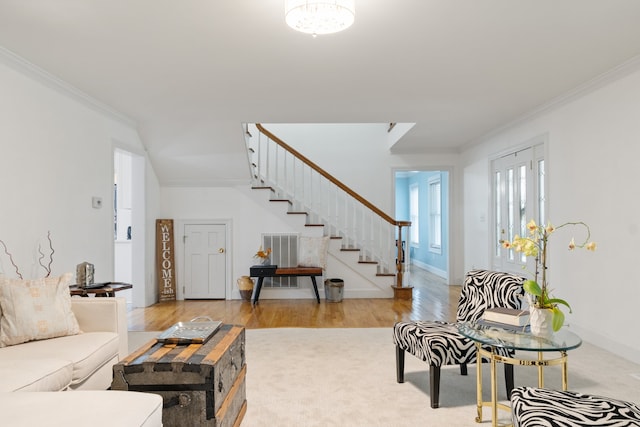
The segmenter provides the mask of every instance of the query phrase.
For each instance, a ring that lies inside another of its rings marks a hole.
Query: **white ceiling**
[[[211,184],[247,178],[241,122],[304,123],[365,123],[416,122],[416,126],[393,148],[403,152],[457,150],[640,54],[640,0],[356,0],[356,23],[342,34],[314,37],[292,31],[284,22],[282,0],[0,0],[0,45],[135,120],[161,184]]]

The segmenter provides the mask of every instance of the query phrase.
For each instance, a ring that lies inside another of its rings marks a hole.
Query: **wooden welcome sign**
[[[159,297],[159,301],[171,301],[176,299],[175,267],[174,244],[173,219],[156,219],[156,272],[158,280]]]

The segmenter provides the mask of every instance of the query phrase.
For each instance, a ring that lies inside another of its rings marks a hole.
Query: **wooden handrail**
[[[397,252],[395,264],[396,266],[396,285],[391,287],[394,289],[394,297],[399,298],[407,299],[407,295],[411,298],[411,293],[406,292],[407,288],[403,286],[403,269],[402,264],[406,261],[403,250],[402,241],[402,228],[411,226],[411,221],[399,221],[392,218],[380,209],[337,179],[305,156],[289,145],[258,123],[254,124],[259,131],[313,170],[367,208],[376,215],[397,228],[397,233],[396,248]]]
[[[260,124],[256,122],[256,127],[263,133],[293,155],[338,187],[389,223],[395,226],[410,226],[412,222],[406,221],[398,221],[392,218],[380,209],[354,191],[299,152],[266,129]]]

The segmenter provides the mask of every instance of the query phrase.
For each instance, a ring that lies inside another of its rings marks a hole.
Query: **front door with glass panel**
[[[541,145],[519,151],[494,160],[492,164],[493,221],[492,240],[492,248],[493,270],[504,271],[522,274],[528,260],[519,253],[503,248],[502,241],[512,241],[517,234],[523,236],[527,234],[526,223],[533,218],[538,222],[544,222],[544,160],[541,155],[543,146]]]

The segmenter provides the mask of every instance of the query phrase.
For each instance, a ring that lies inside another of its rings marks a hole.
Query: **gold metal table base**
[[[492,415],[492,427],[498,427],[498,409],[510,411],[510,406],[498,402],[497,395],[497,371],[496,366],[497,362],[521,366],[533,366],[538,368],[538,387],[544,388],[544,366],[550,366],[561,365],[562,377],[562,388],[565,392],[568,387],[567,362],[567,355],[566,351],[559,351],[561,355],[559,358],[549,359],[544,359],[543,352],[538,352],[538,356],[537,360],[520,359],[507,357],[496,354],[494,348],[490,351],[484,350],[479,342],[476,342],[477,354],[476,372],[477,382],[477,415],[475,421],[481,424],[483,413],[483,407],[487,406],[491,407]],[[490,360],[491,389],[491,401],[487,402],[483,401],[482,384],[482,365],[481,360],[483,356]]]

